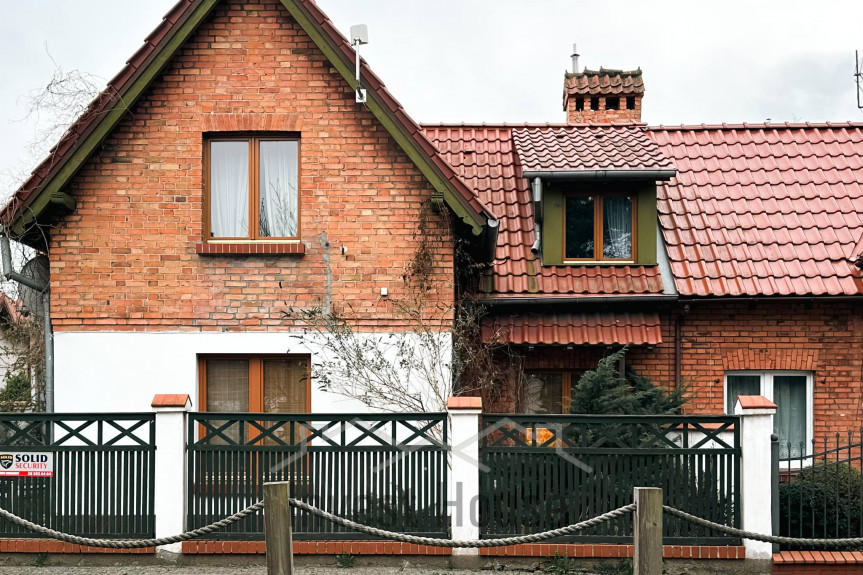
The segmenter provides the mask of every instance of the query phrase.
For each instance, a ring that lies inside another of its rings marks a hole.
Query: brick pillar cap
[[[152,400],[151,407],[158,408],[180,408],[191,407],[191,402],[189,394],[156,394]]]
[[[458,396],[448,398],[447,407],[449,410],[458,409],[482,409],[482,398],[480,397]]]
[[[777,409],[777,405],[772,402],[763,396],[759,395],[746,396],[740,395],[737,399],[742,409]]]

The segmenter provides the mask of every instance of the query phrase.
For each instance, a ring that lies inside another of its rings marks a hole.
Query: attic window
[[[593,97],[591,98],[590,109],[593,111],[597,111],[600,109],[600,105],[599,98],[597,97]]]
[[[582,97],[577,97],[575,101],[575,110],[578,111],[583,111],[584,109],[584,98]]]
[[[620,97],[606,97],[605,102],[605,110],[618,110],[620,107]]]
[[[626,99],[626,109],[629,110],[635,110],[635,97],[633,96],[628,96]]]
[[[635,213],[635,196],[602,194],[592,195],[573,194],[565,198],[564,231],[564,259],[570,261],[584,260],[593,261],[634,261]]]

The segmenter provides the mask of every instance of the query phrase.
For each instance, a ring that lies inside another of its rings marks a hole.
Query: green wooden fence
[[[188,528],[196,528],[233,513],[261,499],[263,482],[289,480],[293,496],[332,513],[371,525],[405,533],[445,537],[448,530],[446,511],[447,463],[447,422],[445,413],[405,414],[239,414],[193,413],[189,416],[188,459]],[[297,539],[338,539],[369,538],[307,514],[295,513],[293,531]],[[258,513],[214,535],[224,539],[263,539],[263,517]]]
[[[0,454],[23,452],[53,453],[54,462],[54,477],[0,477],[0,507],[36,523],[59,531],[97,538],[154,538],[154,497],[155,414],[15,414],[0,414]],[[0,518],[0,538],[31,538],[40,536]]]
[[[704,518],[734,527],[740,527],[740,430],[735,416],[641,416],[483,415],[480,445],[480,526],[483,537],[509,536],[543,531],[582,521],[632,502],[633,487],[659,487],[663,489],[666,503]],[[736,544],[740,541],[666,516],[664,524],[664,536],[666,544]],[[620,543],[632,540],[632,524],[630,517],[610,522],[565,541]]]

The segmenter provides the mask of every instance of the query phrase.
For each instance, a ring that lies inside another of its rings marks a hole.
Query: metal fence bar
[[[606,512],[627,502],[635,486],[653,486],[666,490],[669,503],[720,523],[735,527],[740,525],[740,431],[737,416],[639,416],[505,415],[493,414],[482,417],[480,453],[481,463],[487,471],[481,479],[480,517],[482,537],[510,536],[541,531]],[[737,544],[739,540],[670,517],[664,526],[665,541],[670,544]],[[631,523],[613,520],[566,541],[630,543],[633,535]]]
[[[863,427],[855,438],[855,434],[849,430],[844,437],[839,433],[811,440],[811,449],[806,450],[806,444],[793,445],[789,442],[784,443],[784,456],[779,459],[776,472],[779,518],[779,533],[784,536],[800,538],[850,538],[863,536]]]
[[[0,477],[0,506],[43,525],[92,537],[111,538],[152,537],[154,533],[153,467],[155,454],[155,416],[149,413],[74,414],[9,413],[0,415],[0,450],[50,453],[54,454],[54,477]],[[29,531],[0,519],[0,538],[32,537]]]
[[[422,535],[443,536],[448,532],[446,479],[448,446],[446,414],[237,414],[191,413],[189,417],[188,470],[188,527],[193,528],[243,508],[260,499],[264,482],[288,481],[295,498],[357,521]],[[296,539],[349,539],[363,537],[343,527],[326,522],[315,516],[296,515],[294,534]],[[217,536],[226,539],[260,539],[264,530],[261,517],[247,517]]]

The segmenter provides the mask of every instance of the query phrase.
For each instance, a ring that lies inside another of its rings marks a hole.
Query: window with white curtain
[[[208,240],[243,240],[294,239],[299,237],[300,218],[298,184],[299,142],[296,138],[263,137],[226,137],[210,138],[205,142],[206,160],[206,193],[208,216]]]
[[[812,372],[776,371],[737,371],[725,373],[725,409],[727,414],[733,414],[738,395],[762,395],[777,405],[777,411],[774,417],[774,431],[779,437],[781,458],[797,457],[811,453],[812,428],[813,416],[812,410],[813,376]]]
[[[604,194],[590,195],[580,194],[567,196],[565,200],[565,241],[564,254],[565,260],[574,261],[582,260],[593,261],[633,261],[635,256],[634,243],[635,221],[636,213],[634,196],[622,194]]]

